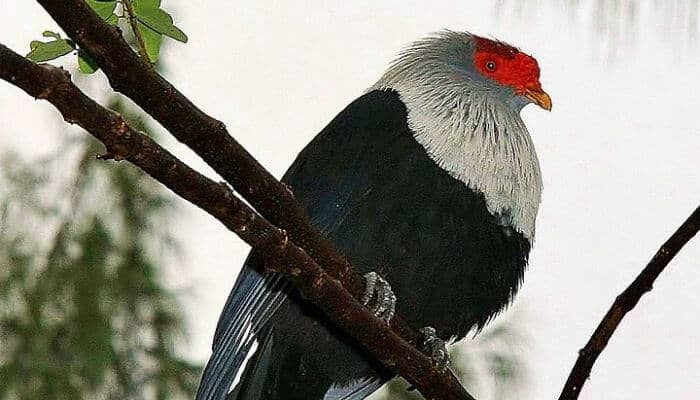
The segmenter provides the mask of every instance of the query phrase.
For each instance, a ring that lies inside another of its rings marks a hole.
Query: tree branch
[[[180,141],[189,147],[207,163],[259,212],[273,223],[287,230],[292,238],[322,265],[327,266],[333,275],[347,285],[351,292],[360,295],[364,288],[364,282],[353,272],[348,263],[320,233],[314,230],[290,190],[279,182],[242,147],[227,131],[224,124],[204,113],[171,84],[146,63],[142,62],[123,38],[119,29],[104,23],[82,0],[37,0],[73,40],[96,61],[108,78],[113,88],[131,99],[156,120]]]
[[[291,239],[300,246],[333,277],[338,280],[357,298],[362,298],[365,286],[364,281],[343,255],[321,234],[312,226],[304,211],[296,201],[290,188],[278,181],[243,148],[227,131],[224,124],[203,112],[147,63],[143,63],[123,38],[118,28],[105,24],[82,0],[38,0],[57,23],[81,48],[89,53],[107,76],[111,86],[131,99],[204,160],[262,215],[274,224],[287,231]],[[422,346],[423,337],[398,314],[391,321],[391,328],[404,339],[416,347]],[[454,377],[450,380],[454,383],[458,380]]]
[[[616,299],[600,323],[584,348],[580,350],[578,358],[568,378],[560,396],[558,400],[574,400],[578,398],[582,388],[589,376],[593,366],[598,357],[605,348],[608,342],[625,315],[635,307],[642,296],[652,289],[655,280],[686,243],[694,237],[700,228],[700,206],[690,216],[662,246],[647,265],[637,277]]]
[[[318,306],[330,320],[361,343],[379,361],[404,377],[421,391],[429,399],[473,399],[450,372],[439,372],[432,361],[392,331],[388,326],[368,312],[343,285],[329,274],[282,230],[272,224],[235,196],[227,185],[213,181],[187,166],[144,134],[134,130],[116,113],[104,108],[88,97],[70,81],[70,76],[65,70],[45,64],[36,65],[0,44],[0,78],[9,82],[36,98],[47,100],[57,108],[67,122],[78,124],[103,143],[111,158],[126,160],[137,166],[180,196],[201,208],[216,218],[264,256],[266,268],[286,274],[304,296]]]
[[[291,239],[300,246],[333,277],[338,280],[357,298],[362,298],[365,286],[364,281],[343,255],[321,234],[312,226],[304,211],[296,201],[290,188],[278,181],[243,148],[228,132],[224,124],[203,112],[147,63],[142,62],[122,36],[120,30],[105,23],[81,0],[37,0],[69,36],[96,61],[108,78],[111,86],[131,99],[169,131],[173,136],[193,150],[263,216],[277,226],[287,231]],[[392,329],[414,346],[421,346],[423,337],[398,314],[391,321]]]

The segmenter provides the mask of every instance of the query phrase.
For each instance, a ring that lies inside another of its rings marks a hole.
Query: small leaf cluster
[[[131,31],[136,45],[140,53],[145,55],[151,63],[158,62],[163,35],[184,43],[189,41],[185,33],[175,25],[171,15],[162,9],[160,0],[85,0],[95,13],[107,23],[114,26],[122,24],[126,29]],[[97,63],[83,50],[79,48],[75,42],[67,38],[62,38],[59,33],[47,30],[43,32],[43,37],[51,39],[47,41],[34,40],[30,44],[30,52],[25,56],[35,62],[46,62],[73,53],[77,54],[78,69],[82,72],[88,74],[94,73],[98,68]]]

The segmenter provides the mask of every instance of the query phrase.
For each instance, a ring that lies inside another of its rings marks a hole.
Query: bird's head
[[[549,111],[552,106],[551,98],[542,88],[540,81],[540,70],[537,62],[533,57],[506,43],[472,35],[472,42],[473,54],[472,59],[473,69],[484,77],[503,87],[512,89],[512,94],[532,102]]]
[[[547,110],[551,110],[552,104],[550,96],[543,90],[540,81],[540,70],[537,62],[534,58],[515,47],[500,41],[482,37],[466,32],[458,32],[446,30],[435,35],[415,42],[403,51],[375,87],[393,88],[403,92],[421,93],[424,98],[444,97],[446,93],[462,96],[466,94],[473,95],[472,100],[491,103],[498,102],[507,104],[509,108],[519,111],[527,104],[534,103]]]

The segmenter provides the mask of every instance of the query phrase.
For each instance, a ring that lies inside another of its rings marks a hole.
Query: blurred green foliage
[[[175,295],[163,285],[162,270],[173,267],[161,261],[178,250],[176,241],[167,233],[174,208],[169,194],[138,169],[125,165],[95,161],[95,155],[102,149],[92,138],[81,133],[49,158],[28,162],[12,154],[3,155],[0,174],[0,350],[0,399],[166,399],[193,398],[201,367],[186,360],[175,350],[184,340],[184,321]],[[120,101],[113,101],[110,107],[121,113],[139,130],[148,130],[140,118],[129,118],[130,113]]]

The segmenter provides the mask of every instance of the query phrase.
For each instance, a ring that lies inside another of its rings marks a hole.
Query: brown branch
[[[286,274],[305,297],[318,306],[332,322],[361,343],[379,361],[404,377],[421,391],[428,399],[473,399],[461,386],[451,373],[438,371],[433,362],[396,334],[385,324],[366,310],[340,282],[331,276],[281,229],[272,224],[235,196],[226,184],[216,183],[187,166],[144,134],[134,130],[116,113],[104,108],[88,97],[72,83],[66,71],[46,64],[36,65],[0,44],[0,78],[17,86],[35,98],[47,100],[59,110],[66,121],[80,125],[105,145],[109,158],[127,160],[140,168],[180,196],[208,212],[266,257],[266,268]]]
[[[584,348],[580,350],[578,358],[568,378],[560,396],[558,400],[574,400],[578,398],[582,388],[589,376],[592,368],[598,357],[605,348],[616,329],[627,313],[633,309],[644,294],[651,290],[654,282],[660,274],[686,243],[690,241],[700,229],[700,206],[690,216],[662,246],[643,270],[637,277],[616,299],[600,323]]]
[[[69,36],[96,61],[108,78],[111,86],[131,99],[161,124],[180,141],[192,149],[259,212],[273,223],[287,230],[292,238],[318,262],[326,267],[349,288],[352,293],[360,295],[364,288],[364,283],[359,277],[354,275],[348,263],[323,236],[311,227],[303,211],[288,188],[281,184],[240,145],[227,131],[224,124],[204,113],[179,91],[146,63],[142,63],[122,36],[120,30],[105,23],[81,0],[37,0]]]
[[[357,298],[361,298],[364,290],[364,280],[337,249],[311,225],[304,211],[297,203],[290,188],[280,183],[229,134],[224,124],[201,111],[185,96],[146,63],[142,63],[122,36],[118,28],[107,25],[81,0],[37,0],[69,36],[96,61],[108,78],[111,86],[131,99],[161,124],[180,141],[189,147],[207,163],[262,215],[274,224],[287,231],[294,242],[299,244],[318,263],[330,274],[337,279]],[[392,329],[414,346],[421,346],[422,336],[398,315],[391,320]]]
[[[338,280],[357,298],[361,298],[364,290],[364,281],[343,255],[321,234],[312,226],[304,211],[297,203],[290,188],[280,183],[241,146],[227,131],[224,124],[204,113],[179,91],[146,63],[142,63],[122,36],[118,28],[107,25],[80,0],[37,0],[61,27],[81,48],[89,53],[107,76],[113,88],[127,96],[158,121],[180,141],[192,149],[223,178],[262,215],[274,224],[287,231],[291,239],[300,246],[333,277]],[[413,346],[421,346],[423,337],[398,314],[391,321],[391,328]],[[453,376],[447,384],[455,391],[457,379]]]

